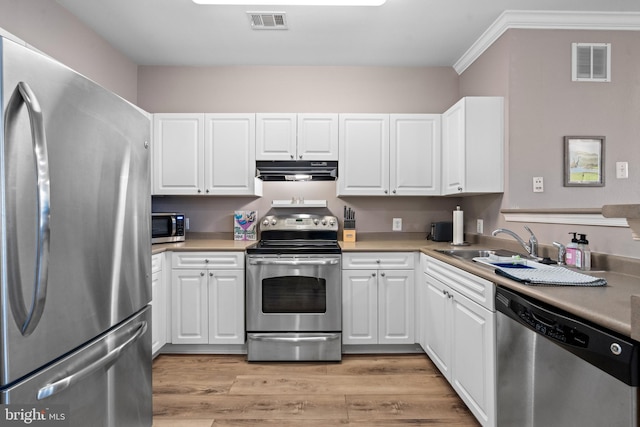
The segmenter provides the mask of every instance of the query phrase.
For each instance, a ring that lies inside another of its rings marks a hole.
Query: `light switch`
[[[627,179],[628,177],[628,162],[616,162],[616,178],[619,179]]]

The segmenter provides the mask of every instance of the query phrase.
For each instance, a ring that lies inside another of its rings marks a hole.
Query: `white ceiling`
[[[560,11],[640,12],[640,0],[388,0],[382,7],[282,6],[203,6],[194,4],[191,0],[56,0],[138,65],[178,65],[201,66],[232,65],[368,65],[391,66],[453,66],[505,10]],[[256,31],[250,28],[246,11],[269,11],[286,12],[289,30]]]

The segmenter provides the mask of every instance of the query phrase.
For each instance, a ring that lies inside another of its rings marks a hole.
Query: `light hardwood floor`
[[[276,426],[281,427],[380,426],[480,426],[444,378],[425,355],[344,355],[342,363],[248,363],[243,355],[161,355],[153,362],[153,385],[154,427]]]

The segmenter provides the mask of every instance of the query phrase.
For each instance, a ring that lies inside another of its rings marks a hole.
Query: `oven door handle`
[[[333,259],[249,259],[249,264],[254,265],[334,265],[339,264],[340,260],[338,257]]]
[[[317,334],[306,336],[275,336],[271,334],[251,334],[250,339],[255,341],[270,342],[285,342],[289,343],[310,342],[326,342],[335,340],[340,339],[340,334],[336,333],[337,334]]]

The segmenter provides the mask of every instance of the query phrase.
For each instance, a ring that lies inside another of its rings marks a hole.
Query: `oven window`
[[[262,284],[262,313],[326,313],[326,280],[322,278],[299,276],[281,276],[271,278],[263,279]]]

